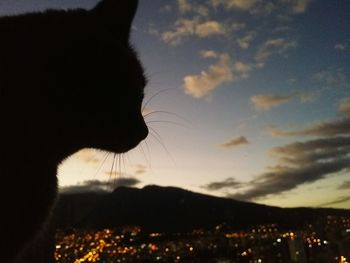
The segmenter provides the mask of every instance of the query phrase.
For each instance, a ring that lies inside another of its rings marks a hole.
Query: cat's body
[[[54,11],[0,18],[0,111],[1,123],[0,152],[1,176],[3,183],[3,190],[0,197],[2,218],[0,225],[1,241],[1,262],[10,263],[39,231],[48,215],[56,197],[57,187],[56,173],[58,164],[69,155],[83,148],[91,147],[118,153],[130,150],[146,137],[148,132],[141,113],[144,86],[146,82],[141,65],[129,44],[130,26],[137,7],[137,1],[102,0],[93,10]]]

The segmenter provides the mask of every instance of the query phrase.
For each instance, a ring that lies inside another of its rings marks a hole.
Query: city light
[[[176,233],[148,232],[137,226],[130,226],[118,229],[86,230],[73,229],[65,230],[58,230],[56,235],[55,258],[57,263],[105,262],[204,262],[209,259],[219,259],[223,262],[250,262],[254,263],[271,262],[322,262],[347,263],[350,256],[349,226],[350,220],[346,218],[327,217],[311,225],[306,225],[304,229],[293,230],[280,228],[277,224],[256,225],[244,230],[236,230],[221,226],[206,230],[194,230],[187,233]]]

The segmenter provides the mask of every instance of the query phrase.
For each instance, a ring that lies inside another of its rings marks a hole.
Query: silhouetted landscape
[[[217,197],[191,192],[180,188],[153,186],[141,188],[118,187],[111,193],[98,192],[61,194],[55,213],[55,219],[57,226],[55,259],[59,262],[178,262],[304,262],[345,262],[349,254],[348,248],[350,244],[350,210],[336,209],[296,208],[281,208]]]
[[[61,194],[57,207],[57,221],[59,227],[73,226],[79,228],[90,228],[94,229],[115,228],[131,225],[137,225],[148,231],[185,232],[198,228],[210,229],[216,225],[224,223],[232,229],[241,229],[258,224],[274,223],[285,229],[300,228],[315,221],[319,218],[327,215],[350,216],[350,211],[341,209],[297,208],[281,208],[217,197],[196,193],[172,187],[147,186],[142,189],[122,187],[117,188],[111,193],[89,193]]]

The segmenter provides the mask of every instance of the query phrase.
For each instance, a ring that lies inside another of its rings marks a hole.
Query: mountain
[[[276,223],[283,228],[298,228],[310,222],[315,222],[321,217],[329,215],[341,215],[350,216],[350,210],[330,209],[295,208],[281,208],[217,197],[191,192],[183,189],[171,187],[147,186],[141,189],[122,187],[117,188],[111,193],[62,194],[57,205],[55,214],[58,227],[74,226],[79,228],[112,228],[130,225],[137,225],[148,231],[181,232],[190,231],[197,228],[211,229],[215,226],[223,223],[232,229],[240,229],[259,224]]]

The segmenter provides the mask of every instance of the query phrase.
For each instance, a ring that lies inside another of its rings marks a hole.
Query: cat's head
[[[65,93],[59,106],[62,111],[62,124],[68,129],[68,133],[63,132],[66,138],[72,136],[70,143],[80,142],[82,147],[91,147],[116,152],[125,152],[134,147],[147,136],[148,130],[143,118],[141,110],[146,82],[142,66],[129,42],[131,24],[137,8],[137,1],[103,0],[93,9],[86,13],[86,22],[77,20],[77,32],[71,31],[63,44],[64,48],[57,58],[57,65],[53,65],[57,74],[55,78],[60,85],[55,85],[56,91],[63,89]]]
[[[69,152],[88,147],[111,151],[119,153],[127,151],[134,147],[147,136],[148,130],[141,112],[142,103],[146,81],[142,66],[129,42],[131,26],[137,7],[138,0],[103,0],[91,10],[51,11],[21,16],[2,23],[12,24],[12,28],[17,28],[16,36],[9,34],[14,40],[7,47],[15,46],[8,63],[13,65],[14,71],[7,70],[8,83],[16,88],[20,87],[22,98],[28,89],[31,93],[30,103],[25,99],[23,103],[28,103],[31,109],[37,108],[34,112],[38,115],[42,114],[35,125],[42,121],[42,129],[56,140],[63,151]]]

